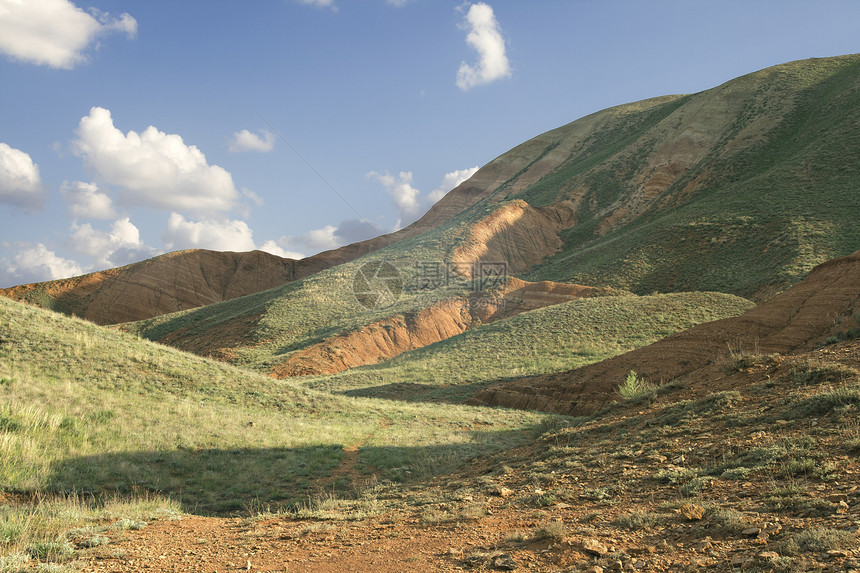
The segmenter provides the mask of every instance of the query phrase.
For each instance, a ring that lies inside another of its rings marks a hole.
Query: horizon
[[[130,0],[44,0],[18,5],[11,0],[0,0],[0,126],[0,287],[64,278],[125,265],[171,251],[197,248],[224,251],[262,250],[285,257],[306,256],[401,228],[418,219],[437,200],[489,161],[532,137],[608,107],[674,93],[697,93],[757,70],[795,60],[857,53],[854,28],[860,5],[850,2],[766,2],[715,7],[702,3],[662,2],[647,7],[634,3],[434,3],[417,0],[271,0],[259,11],[228,2],[210,3],[204,13],[189,4],[135,3]],[[74,33],[59,37],[53,27],[59,13]],[[610,49],[583,53],[599,43],[615,42]]]

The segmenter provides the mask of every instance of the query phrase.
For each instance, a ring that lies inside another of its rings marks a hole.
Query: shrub
[[[624,382],[618,389],[619,394],[626,400],[632,400],[643,399],[651,396],[656,393],[658,386],[648,382],[643,378],[638,377],[635,371],[631,370],[628,374]]]
[[[793,535],[788,539],[779,544],[777,551],[785,555],[796,555],[802,552],[821,553],[832,550],[849,549],[856,547],[857,541],[857,536],[850,532],[828,528],[815,528],[802,531]]]
[[[568,530],[561,520],[553,520],[541,524],[535,531],[535,538],[539,540],[545,540],[545,539],[557,541],[563,540]]]

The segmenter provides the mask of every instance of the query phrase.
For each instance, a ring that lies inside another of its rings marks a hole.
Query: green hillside
[[[816,264],[860,249],[860,230],[855,222],[860,209],[860,158],[855,151],[860,145],[860,56],[799,61],[754,73],[703,93],[672,100],[645,111],[625,113],[623,106],[609,125],[585,140],[590,145],[558,167],[557,171],[517,195],[538,204],[563,199],[566,189],[586,187],[577,225],[563,232],[564,248],[526,276],[530,279],[564,280],[589,284],[607,284],[640,292],[655,290],[715,290],[760,298],[797,281]],[[639,211],[603,235],[599,230],[608,208],[637,201],[637,178],[658,146],[702,135],[700,158]],[[700,109],[708,114],[691,115]]]

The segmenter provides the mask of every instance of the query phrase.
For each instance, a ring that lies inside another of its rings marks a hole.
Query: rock
[[[608,554],[609,552],[608,548],[603,544],[597,540],[592,538],[587,538],[582,540],[582,547],[584,551],[590,554],[599,556],[603,556]]]
[[[493,493],[503,498],[506,498],[513,495],[514,491],[508,487],[502,486],[497,487]]]
[[[705,509],[701,506],[696,504],[690,503],[684,503],[679,510],[680,514],[690,521],[697,521],[703,518],[705,513]]]
[[[505,553],[495,557],[493,560],[493,568],[504,571],[512,571],[516,569],[517,565],[510,554]]]
[[[584,573],[604,573],[604,568],[600,566],[595,565],[588,568],[584,570]]]
[[[761,533],[761,529],[757,527],[751,527],[744,530],[743,530],[741,534],[746,537],[756,537]]]
[[[764,551],[757,554],[756,556],[758,559],[767,561],[779,558],[779,554],[774,551]]]

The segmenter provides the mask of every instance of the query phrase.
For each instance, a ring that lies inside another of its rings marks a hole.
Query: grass
[[[148,494],[181,506],[183,510],[204,514],[245,513],[261,504],[285,510],[304,506],[341,462],[346,445],[359,444],[360,475],[378,475],[392,481],[411,481],[455,468],[478,456],[524,443],[542,423],[543,414],[449,406],[391,403],[322,394],[188,354],[47,311],[0,298],[0,378],[7,380],[0,387],[0,489],[32,496],[64,495],[72,492],[93,496],[97,503],[106,495],[130,500]],[[33,504],[23,504],[5,519],[10,523],[29,522]],[[332,484],[332,494],[350,500],[350,485]],[[50,553],[47,544],[36,553]],[[10,545],[0,555],[12,555]],[[318,503],[310,510],[324,511]]]
[[[86,547],[88,541],[92,543],[103,543],[118,532],[146,526],[146,521],[176,517],[181,513],[179,505],[164,497],[152,496],[125,498],[108,498],[98,502],[78,495],[38,497],[26,503],[0,504],[0,571],[19,571],[16,566],[33,559],[48,561],[63,561],[74,557],[73,540]]]

